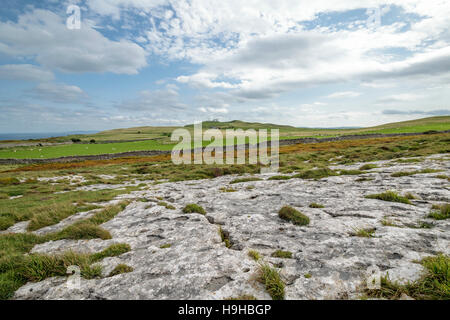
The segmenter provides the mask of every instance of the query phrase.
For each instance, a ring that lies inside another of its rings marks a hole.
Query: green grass
[[[278,175],[274,175],[276,176],[273,176],[267,179],[270,180],[288,180],[292,178],[291,176]]]
[[[167,244],[161,245],[160,248],[162,249],[166,249],[171,247],[173,245],[169,243]]]
[[[140,140],[142,141],[87,144],[76,144],[36,147],[16,147],[0,149],[0,158],[43,158],[41,159],[79,155],[93,155],[134,151],[155,150],[171,150],[176,144],[170,140],[171,132],[178,127],[140,127],[134,128],[111,130],[89,135],[76,135],[36,140],[36,142],[60,142],[69,141],[74,137],[86,142],[94,139],[98,142],[116,140]],[[450,117],[442,116],[388,124],[375,127],[355,129],[321,129],[299,128],[273,124],[251,123],[241,121],[219,122],[203,122],[204,130],[210,127],[220,128],[225,133],[225,129],[265,129],[278,128],[280,132],[280,139],[293,139],[303,137],[312,137],[316,136],[325,137],[353,134],[382,133],[395,133],[437,131],[450,130]],[[202,146],[210,145],[209,141],[203,141]],[[193,126],[186,126],[189,131],[193,132]]]
[[[265,285],[266,290],[273,300],[284,300],[285,294],[285,285],[278,271],[266,264],[262,264],[264,265],[260,265],[259,276],[258,278],[261,283]]]
[[[408,198],[398,195],[396,192],[392,191],[387,191],[383,193],[369,195],[365,196],[365,198],[372,199],[376,199],[384,201],[395,202],[403,203],[408,204],[412,204]]]
[[[375,228],[356,228],[353,233],[350,234],[353,236],[360,237],[373,238],[376,230]]]
[[[159,204],[157,205],[165,207],[167,209],[171,210],[175,210],[176,208],[172,205],[169,204],[163,201],[161,201],[157,203]]]
[[[91,203],[96,202],[103,202],[111,200],[118,195],[126,193],[136,189],[135,187],[128,187],[123,190],[74,191],[73,190],[63,193],[56,193],[64,190],[69,186],[74,189],[76,186],[71,186],[66,183],[53,184],[46,182],[36,182],[30,183],[22,183],[18,185],[0,187],[0,191],[8,194],[15,193],[20,193],[23,197],[12,199],[0,199],[0,230],[4,230],[16,223],[22,221],[30,220],[28,227],[28,231],[34,231],[46,226],[52,225],[78,212],[87,211],[100,207]]]
[[[285,220],[290,221],[296,225],[299,225],[304,226],[309,224],[310,220],[308,217],[297,210],[289,206],[285,206],[280,209],[280,210],[278,214],[281,219]]]
[[[311,208],[323,208],[325,207],[321,204],[316,203],[312,203],[308,206]]]
[[[0,259],[0,300],[8,299],[12,297],[15,290],[16,290],[27,282],[38,282],[50,277],[59,276],[67,276],[67,268],[72,265],[80,267],[82,277],[89,279],[101,276],[101,266],[92,266],[91,264],[99,261],[107,257],[116,256],[124,253],[130,250],[129,246],[125,244],[115,244],[100,252],[92,254],[82,254],[71,251],[56,255],[33,254],[8,257],[2,256]]]
[[[429,215],[429,217],[438,220],[442,220],[449,219],[450,217],[450,204],[441,204],[443,205],[434,206],[433,205],[434,209],[439,209],[436,211],[432,211]]]
[[[370,164],[365,164],[360,167],[359,170],[363,170],[362,171],[366,170],[370,170],[375,168],[379,168],[378,167],[376,164],[372,164],[368,163]]]
[[[112,277],[120,274],[132,272],[134,269],[131,267],[125,264],[119,264],[109,273],[108,277]]]
[[[257,261],[261,259],[261,256],[259,252],[254,250],[249,250],[248,252],[248,256],[254,260]]]
[[[183,208],[183,212],[186,213],[197,213],[205,215],[206,213],[206,211],[200,206],[196,204],[188,204]]]
[[[288,251],[278,250],[274,252],[270,255],[273,257],[289,259],[292,258],[292,252]]]
[[[230,184],[234,184],[239,183],[255,181],[259,181],[263,180],[261,178],[251,177],[247,177],[245,178],[241,178],[235,179],[230,182]]]
[[[225,245],[227,248],[231,248],[232,244],[230,239],[229,237],[229,233],[222,229],[222,227],[219,227],[218,232],[220,236],[222,241]]]
[[[441,254],[437,256],[425,258],[421,262],[426,271],[422,277],[416,281],[405,284],[400,284],[390,281],[388,277],[383,277],[381,280],[381,289],[366,289],[366,293],[369,297],[376,298],[399,299],[403,293],[417,300],[450,300],[450,257]]]
[[[393,177],[398,177],[409,176],[417,174],[421,174],[432,173],[440,172],[443,170],[429,169],[421,169],[423,170],[410,171],[406,171],[396,172],[390,175]]]
[[[338,175],[336,172],[328,168],[321,168],[319,169],[307,170],[292,176],[292,178],[309,179],[319,179],[324,178],[330,176],[334,176]]]

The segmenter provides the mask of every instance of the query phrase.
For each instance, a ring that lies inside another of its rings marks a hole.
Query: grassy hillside
[[[0,149],[0,158],[49,158],[78,155],[93,155],[133,151],[156,150],[171,150],[175,143],[170,140],[171,132],[178,127],[137,127],[133,128],[111,130],[89,135],[77,135],[45,140],[58,141],[70,141],[73,137],[87,142],[93,139],[97,142],[108,141],[119,141],[114,143],[76,144],[70,144],[54,146],[32,147],[13,147]],[[432,130],[439,131],[450,130],[450,116],[441,116],[387,124],[368,128],[350,129],[323,129],[301,128],[265,123],[253,123],[235,120],[228,122],[207,121],[202,124],[204,129],[216,128],[224,131],[228,129],[272,129],[276,128],[280,130],[280,139],[290,139],[302,137],[333,136],[353,134],[421,132]],[[183,127],[193,132],[193,124]],[[204,140],[203,145],[207,145],[210,143]],[[125,140],[143,140],[130,142]]]

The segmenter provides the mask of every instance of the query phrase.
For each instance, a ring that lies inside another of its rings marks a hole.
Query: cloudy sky
[[[430,116],[450,114],[450,5],[447,0],[245,0],[40,0],[3,0],[0,15],[0,132],[30,132],[92,130],[149,125],[179,125],[207,119],[259,121],[310,127],[366,126]],[[80,7],[80,29],[76,24],[76,8],[69,5]]]

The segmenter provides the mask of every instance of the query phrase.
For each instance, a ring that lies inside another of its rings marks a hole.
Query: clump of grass
[[[445,180],[445,179],[449,181],[450,181],[450,177],[446,175],[438,175],[433,178],[441,179]]]
[[[206,214],[205,210],[200,206],[196,204],[189,204],[185,206],[182,211],[185,213],[193,213]]]
[[[370,297],[376,298],[399,299],[403,293],[417,300],[450,300],[450,257],[442,254],[434,257],[429,257],[422,260],[421,263],[426,270],[426,273],[418,280],[403,285],[393,282],[387,277],[381,278],[381,289],[366,289],[366,294]]]
[[[272,257],[283,258],[289,259],[292,258],[292,252],[288,251],[277,250],[271,254]]]
[[[229,187],[221,187],[219,190],[222,192],[236,192],[237,190],[233,188]]]
[[[319,179],[330,176],[334,176],[338,175],[336,172],[328,168],[322,168],[318,169],[308,170],[292,176],[292,178],[311,179]]]
[[[276,176],[273,176],[267,179],[270,180],[288,180],[292,178],[291,176],[278,175],[274,175]]]
[[[169,243],[167,244],[161,245],[160,248],[163,249],[169,248],[173,245]]]
[[[229,233],[226,231],[221,228],[220,226],[218,231],[221,238],[222,242],[225,242],[224,243],[227,248],[231,248],[232,244],[231,241],[229,237]]]
[[[308,279],[312,277],[313,276],[309,273],[305,273],[307,274],[304,274],[304,277]]]
[[[369,195],[365,196],[365,198],[372,199],[376,199],[384,201],[395,202],[403,203],[408,204],[412,204],[409,199],[406,198],[399,195],[395,192],[393,191],[387,191],[383,193]]]
[[[379,167],[375,164],[372,164],[368,163],[370,164],[365,164],[360,167],[359,170],[365,171],[363,170],[368,170],[376,168],[377,168]]]
[[[295,209],[289,206],[283,206],[280,210],[278,214],[281,219],[285,220],[290,221],[296,225],[302,225],[300,226],[308,225],[310,221],[310,220],[307,216]]]
[[[285,292],[285,285],[278,271],[266,264],[260,266],[259,274],[259,281],[265,285],[266,290],[272,298],[274,300],[284,300]]]
[[[423,170],[409,171],[404,171],[396,172],[391,174],[392,177],[396,177],[409,176],[417,174],[433,173],[437,172],[441,172],[443,170],[431,169],[421,169]]]
[[[0,260],[0,299],[3,300],[11,298],[15,290],[16,290],[27,282],[38,282],[50,277],[59,276],[67,276],[67,268],[72,265],[76,265],[80,268],[82,277],[89,279],[101,277],[101,266],[97,265],[90,265],[101,260],[106,257],[116,256],[125,252],[131,248],[126,244],[115,244],[98,253],[90,254],[83,254],[70,251],[57,255],[36,254],[3,256]]]
[[[325,207],[321,204],[315,203],[314,202],[310,204],[309,207],[312,208],[323,208]]]
[[[361,237],[371,238],[375,236],[374,235],[376,230],[375,228],[356,228],[353,233],[351,233],[352,236]]]
[[[16,185],[20,184],[20,182],[17,178],[11,177],[0,177],[0,185],[3,186]]]
[[[223,299],[226,300],[257,300],[257,298],[252,295],[240,295],[242,296],[234,297],[230,297]]]
[[[113,277],[113,276],[125,273],[133,272],[131,271],[135,270],[131,267],[125,264],[119,264],[109,273],[108,277]]]
[[[235,179],[230,182],[230,184],[242,183],[243,182],[259,181],[263,180],[261,178],[253,177],[247,177],[245,178],[241,178]]]
[[[432,211],[429,215],[429,217],[438,220],[442,220],[449,219],[450,217],[450,204],[443,204],[441,205],[433,205],[433,208],[439,210],[437,211]]]
[[[404,197],[411,200],[417,199],[417,197],[413,194],[409,192],[408,192],[404,194]]]
[[[256,261],[260,260],[261,256],[259,252],[254,250],[249,250],[248,252],[248,256],[254,260]]]
[[[115,257],[130,251],[131,249],[130,245],[122,243],[116,243],[118,244],[113,244],[104,250],[100,252],[96,253],[90,255],[90,260],[93,262],[97,262],[105,258],[106,257]]]
[[[157,203],[159,204],[157,205],[165,207],[167,209],[171,210],[175,210],[176,208],[172,205],[169,204],[163,201],[161,201]]]

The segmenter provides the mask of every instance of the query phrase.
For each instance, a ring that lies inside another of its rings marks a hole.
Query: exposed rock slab
[[[350,299],[359,297],[369,268],[375,266],[383,274],[389,273],[391,278],[403,282],[417,279],[424,272],[417,260],[442,252],[450,254],[450,220],[437,221],[427,218],[433,203],[449,202],[450,194],[448,180],[435,178],[435,173],[392,178],[391,172],[428,168],[443,170],[442,174],[449,175],[449,161],[442,156],[428,158],[420,164],[405,164],[385,161],[373,162],[381,167],[362,174],[375,180],[359,182],[355,181],[362,176],[342,176],[325,178],[317,181],[296,179],[282,181],[266,180],[271,175],[258,175],[265,180],[231,185],[237,192],[223,192],[219,190],[236,177],[228,176],[207,180],[159,184],[151,190],[141,190],[120,197],[162,198],[177,208],[170,210],[151,202],[133,202],[113,219],[102,226],[112,234],[113,240],[62,240],[37,245],[32,252],[53,253],[68,250],[91,252],[100,251],[116,241],[131,244],[131,251],[118,257],[102,260],[105,276],[120,262],[135,268],[133,272],[94,280],[81,280],[80,290],[70,290],[63,278],[53,278],[37,283],[29,283],[16,292],[15,299],[216,299],[249,294],[261,299],[270,298],[256,279],[258,264],[246,255],[249,249],[257,250],[264,256],[263,261],[279,267],[286,284],[286,299]],[[413,201],[413,205],[366,199],[365,195],[382,192],[387,190],[417,194],[421,198]],[[277,212],[284,205],[293,206],[311,218],[310,225],[300,227],[279,219]],[[207,215],[183,214],[181,210],[187,203],[197,203],[205,208]],[[373,238],[356,237],[351,234],[358,228],[376,228]],[[272,258],[271,253],[278,249],[292,251],[292,259]],[[229,235],[232,246],[228,248],[222,243],[218,230],[219,226]],[[435,225],[430,229],[417,228],[422,220]],[[324,209],[308,208],[312,201],[324,205]],[[397,226],[385,226],[380,222],[386,218]],[[353,169],[357,166],[340,166],[345,169]],[[164,244],[171,244],[170,248],[160,249]],[[248,189],[249,184],[256,188]]]

